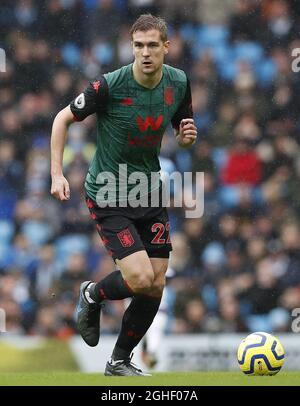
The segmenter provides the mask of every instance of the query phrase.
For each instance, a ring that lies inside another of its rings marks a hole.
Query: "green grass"
[[[44,373],[55,370],[58,371],[75,371],[79,369],[72,355],[68,344],[65,342],[53,340],[43,340],[40,346],[29,349],[25,349],[17,348],[6,343],[0,343],[0,376],[4,378],[7,373],[21,373],[17,376],[27,375],[30,376],[30,372],[44,372]],[[2,384],[1,377],[0,379],[0,385]],[[22,374],[25,370],[26,374]]]
[[[77,372],[66,372],[16,373],[10,372],[8,373],[0,373],[0,386],[99,386],[194,386],[287,386],[291,385],[296,386],[300,386],[300,372],[280,372],[278,375],[269,377],[265,376],[259,377],[246,376],[239,372],[185,372],[163,373],[156,373],[151,377],[106,377],[101,374],[88,374]]]

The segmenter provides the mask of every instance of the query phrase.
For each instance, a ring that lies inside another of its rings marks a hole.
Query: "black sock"
[[[123,278],[120,271],[114,271],[103,279],[103,280],[98,283],[94,283],[89,290],[90,296],[96,303],[102,302],[101,301],[106,299],[113,300],[120,300],[125,298],[132,297],[134,294],[126,282]]]
[[[157,298],[143,295],[138,295],[133,297],[132,301],[126,310],[123,317],[121,330],[112,355],[113,360],[123,359],[129,356],[132,351],[140,341],[145,334],[152,323],[160,305],[161,298]]]

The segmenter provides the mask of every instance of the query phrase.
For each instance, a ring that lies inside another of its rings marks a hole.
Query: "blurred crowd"
[[[191,80],[195,120],[199,131],[199,140],[190,151],[177,147],[171,128],[165,133],[161,153],[161,162],[163,170],[204,172],[204,216],[196,219],[185,218],[183,208],[169,208],[172,230],[173,247],[167,288],[168,320],[166,333],[236,332],[260,330],[274,332],[291,331],[291,310],[300,306],[300,107],[299,101],[300,75],[292,66],[297,64],[291,50],[300,48],[300,3],[294,0],[89,0],[0,0],[0,46],[6,51],[6,72],[0,72],[0,307],[6,311],[6,330],[12,334],[42,335],[67,339],[76,333],[74,315],[80,282],[87,279],[99,280],[115,269],[96,231],[83,198],[83,184],[89,163],[95,151],[96,129],[94,116],[70,126],[64,158],[64,171],[71,187],[71,199],[62,205],[50,195],[49,142],[54,116],[86,87],[89,80],[133,61],[129,33],[131,24],[138,15],[148,11],[165,17],[169,26],[171,46],[167,63],[185,70]],[[116,333],[125,307],[123,301],[107,302],[103,315],[102,333]],[[185,192],[186,196],[196,189],[197,177]]]

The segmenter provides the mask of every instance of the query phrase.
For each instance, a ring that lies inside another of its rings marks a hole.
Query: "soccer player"
[[[101,238],[118,269],[99,282],[86,281],[81,285],[77,310],[77,324],[79,333],[88,345],[94,346],[98,344],[100,332],[100,314],[104,300],[133,299],[124,314],[120,332],[110,360],[106,364],[105,375],[147,376],[131,362],[131,352],[146,333],[158,310],[165,283],[165,277],[171,247],[167,209],[162,204],[160,182],[153,181],[151,174],[158,174],[160,170],[158,158],[162,137],[168,124],[172,123],[178,143],[182,147],[190,147],[195,141],[198,134],[193,119],[190,84],[184,72],[163,63],[169,47],[166,23],[161,18],[146,14],[139,17],[131,29],[134,62],[113,72],[105,74],[89,84],[85,91],[73,100],[70,105],[59,112],[54,120],[51,138],[51,194],[61,201],[69,200],[70,196],[69,184],[62,171],[63,154],[68,125],[75,121],[80,121],[92,114],[96,114],[98,128],[97,149],[85,180],[86,202]],[[147,178],[139,182],[140,197],[147,196],[148,206],[130,204],[130,194],[136,186],[127,180],[137,173],[143,173]],[[156,193],[160,196],[159,204],[151,207],[151,196]]]

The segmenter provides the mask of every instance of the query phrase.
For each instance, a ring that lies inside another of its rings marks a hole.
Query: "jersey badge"
[[[174,102],[174,91],[172,87],[166,87],[164,91],[164,98],[165,104],[169,106],[173,104]]]

